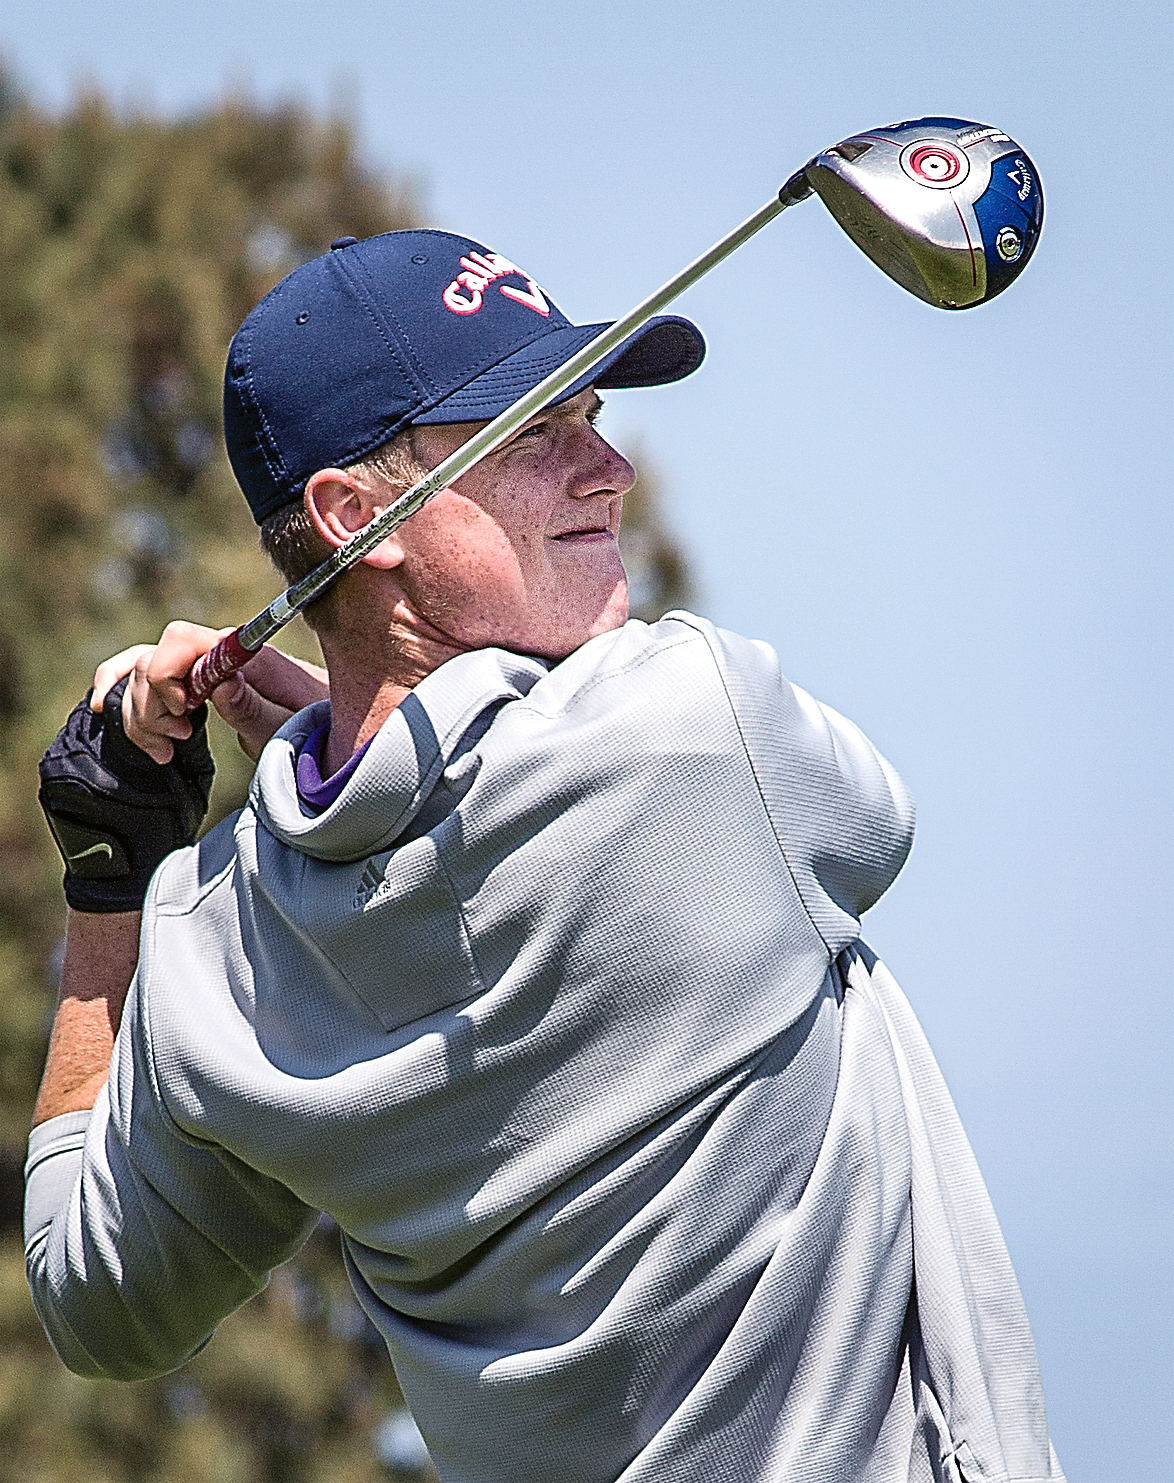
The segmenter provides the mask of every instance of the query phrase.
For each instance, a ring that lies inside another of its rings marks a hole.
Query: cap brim
[[[497,416],[608,327],[602,324],[558,327],[494,365],[426,411],[410,419],[415,425],[489,420]],[[679,380],[699,367],[706,348],[700,331],[686,318],[659,315],[633,334],[554,400],[565,401],[592,385],[605,389],[660,385]]]

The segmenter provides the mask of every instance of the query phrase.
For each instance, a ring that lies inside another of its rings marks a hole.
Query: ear
[[[333,548],[340,547],[390,503],[393,495],[370,476],[336,468],[328,468],[316,472],[307,482],[304,494],[304,506],[318,533]],[[404,549],[394,532],[362,559],[362,563],[381,569],[393,569],[404,562]]]

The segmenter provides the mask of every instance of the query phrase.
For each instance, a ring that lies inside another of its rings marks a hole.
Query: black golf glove
[[[121,705],[126,679],[110,690],[99,716],[89,709],[90,691],[74,710],[41,761],[39,800],[66,866],[64,888],[68,905],[81,912],[121,912],[141,909],[149,881],[162,860],[175,849],[192,843],[206,813],[215,769],[206,738],[206,704],[192,714],[193,732],[188,739],[174,742],[174,760],[160,766],[126,737],[122,722]]]

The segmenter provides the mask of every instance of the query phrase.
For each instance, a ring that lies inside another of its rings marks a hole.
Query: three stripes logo
[[[374,861],[368,860],[365,865],[356,889],[353,901],[353,909],[359,910],[364,909],[384,884],[384,878],[382,874],[377,868]]]

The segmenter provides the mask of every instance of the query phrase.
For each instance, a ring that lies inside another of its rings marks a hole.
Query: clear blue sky
[[[822,10],[777,3],[621,3],[440,7],[423,1],[125,0],[116,7],[52,0],[17,8],[8,0],[0,41],[19,80],[40,100],[59,105],[87,77],[122,104],[191,111],[232,86],[353,116],[369,163],[419,176],[430,222],[476,235],[523,264],[575,319],[618,315],[750,212],[817,149],[862,128],[927,113],[957,114],[1004,127],[1035,157],[1048,203],[1042,247],[1014,289],[987,307],[951,316],[919,304],[881,277],[812,201],[769,228],[681,301],[709,337],[708,363],[679,387],[612,395],[605,426],[640,445],[664,478],[672,518],[702,576],[704,612],[774,643],[790,676],[857,720],[899,767],[920,800],[920,838],[905,874],[868,923],[868,935],[905,985],[941,1058],[993,1193],[1028,1301],[1045,1371],[1054,1439],[1073,1483],[1171,1477],[1170,1114],[1170,564],[1170,6],[1160,3],[879,6],[848,0]]]

